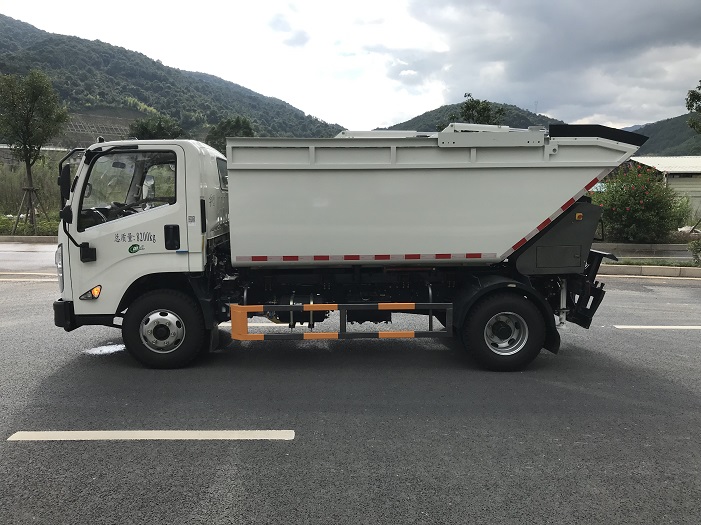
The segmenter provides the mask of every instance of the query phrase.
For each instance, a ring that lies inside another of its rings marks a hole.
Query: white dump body
[[[360,264],[489,264],[504,260],[638,149],[636,145],[597,136],[549,137],[543,129],[515,130],[503,127],[451,124],[445,131],[428,135],[412,132],[344,132],[332,139],[228,138],[226,151],[229,183],[231,252],[234,266],[272,266]]]

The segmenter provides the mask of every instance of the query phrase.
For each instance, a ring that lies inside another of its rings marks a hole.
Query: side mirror
[[[68,224],[72,223],[73,217],[72,210],[70,205],[66,205],[59,213],[59,217],[64,221],[64,223]]]
[[[84,197],[86,198],[90,197],[90,196],[92,192],[92,185],[88,182],[85,187],[84,193]]]
[[[71,179],[70,181],[71,176],[70,165],[66,164],[62,168],[59,173],[58,184],[60,188],[60,193],[62,201],[63,206],[68,199],[70,194]]]

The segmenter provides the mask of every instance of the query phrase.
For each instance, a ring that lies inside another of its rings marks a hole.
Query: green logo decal
[[[132,244],[128,249],[129,253],[133,254],[138,252],[140,249],[140,245],[138,244]]]

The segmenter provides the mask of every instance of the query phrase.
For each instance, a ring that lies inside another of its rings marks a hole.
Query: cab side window
[[[228,180],[227,161],[220,158],[216,159],[217,164],[220,182],[220,188],[225,191],[229,190],[228,189]]]
[[[82,230],[131,215],[174,203],[176,202],[176,154],[171,151],[122,151],[107,152],[93,161],[82,193],[78,218],[78,229]]]
[[[160,164],[151,166],[146,173],[142,187],[142,200],[151,203],[152,207],[174,203],[176,198],[175,189],[175,167],[174,163]]]

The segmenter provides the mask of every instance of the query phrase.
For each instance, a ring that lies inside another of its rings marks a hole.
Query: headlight
[[[62,293],[64,289],[63,260],[62,245],[63,244],[59,244],[55,253],[55,264],[56,266],[59,285],[59,291]]]

